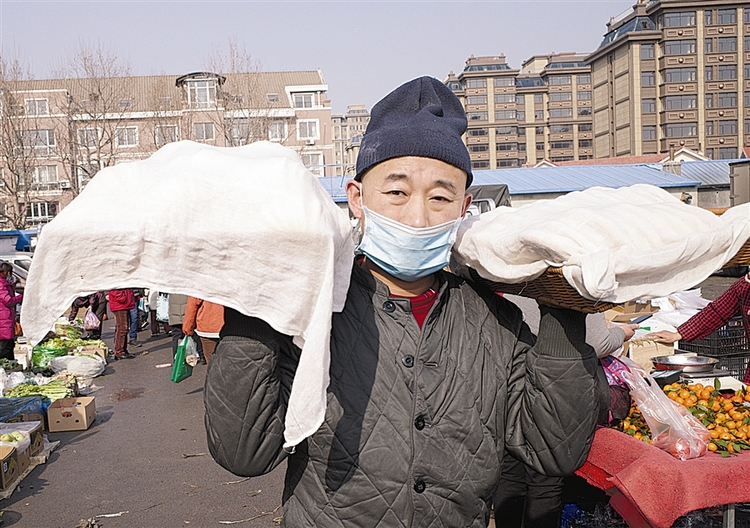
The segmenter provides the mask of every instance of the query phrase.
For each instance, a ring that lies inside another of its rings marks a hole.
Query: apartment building
[[[165,143],[187,139],[218,146],[240,146],[258,140],[278,142],[297,151],[308,168],[317,176],[334,175],[325,169],[334,164],[331,108],[326,95],[327,87],[319,70],[224,75],[210,72],[198,72],[177,77],[164,75],[116,78],[6,81],[0,88],[3,111],[0,115],[0,148],[3,158],[0,198],[3,208],[0,223],[1,228],[34,226],[47,222],[78,193],[100,169],[117,163],[146,158]]]
[[[370,119],[370,114],[365,105],[348,105],[345,115],[332,115],[333,131],[333,137],[334,165],[328,173],[338,176],[354,175],[356,171],[356,161],[363,136]]]
[[[466,110],[469,125],[465,139],[472,161],[472,167],[478,170],[534,165],[543,160],[558,162],[592,158],[593,152],[590,67],[585,62],[586,55],[574,53],[553,54],[533,56],[522,64],[522,69],[515,69],[508,65],[504,55],[488,57],[469,57],[462,72],[458,75],[450,72],[445,83],[460,99]]]
[[[664,153],[684,147],[700,152],[710,159],[734,159],[739,157],[750,136],[750,4],[729,0],[653,0],[638,2],[633,8],[610,20],[602,44],[585,60],[591,67],[593,95],[594,156],[598,158]]]

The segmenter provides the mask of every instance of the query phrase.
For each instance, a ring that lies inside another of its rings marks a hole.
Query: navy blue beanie
[[[467,175],[467,188],[473,179],[469,154],[461,138],[467,127],[466,114],[458,98],[439,80],[425,76],[411,81],[395,89],[373,107],[369,124],[363,137],[357,160],[357,173],[354,180],[360,181],[365,173],[373,166],[389,159],[407,156],[427,157],[443,161],[464,171]]]

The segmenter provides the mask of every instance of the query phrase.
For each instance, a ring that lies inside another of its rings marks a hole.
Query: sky
[[[247,51],[263,71],[322,70],[334,113],[344,113],[348,104],[364,104],[369,108],[398,85],[425,74],[444,79],[452,71],[459,74],[469,56],[493,56],[504,54],[511,68],[520,68],[523,61],[533,55],[574,51],[588,53],[599,47],[609,19],[629,9],[636,0],[556,1],[552,0],[494,1],[283,1],[112,1],[0,0],[0,51],[5,58],[18,58],[36,79],[50,78],[75,55],[80,46],[100,45],[130,67],[135,75],[169,74],[176,76],[205,69],[212,53],[226,53],[231,40]]]

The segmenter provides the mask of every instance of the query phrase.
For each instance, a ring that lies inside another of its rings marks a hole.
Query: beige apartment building
[[[475,169],[491,169],[534,165],[543,160],[558,162],[593,158],[593,147],[590,67],[585,63],[585,55],[574,52],[534,56],[523,63],[521,69],[514,69],[507,64],[504,55],[488,57],[470,57],[459,75],[450,73],[445,83],[461,100],[466,110],[469,125],[465,140]]]
[[[295,149],[309,169],[318,176],[333,175],[333,171],[326,169],[335,164],[330,103],[326,96],[327,88],[320,71],[296,71],[224,75],[208,72],[193,73],[178,77],[165,75],[117,78],[5,81],[0,88],[3,111],[0,115],[0,148],[3,159],[0,186],[1,215],[0,229],[31,227],[47,222],[75,197],[100,169],[117,163],[146,158],[164,144],[185,139],[218,146],[238,146],[260,140],[269,140]]]
[[[334,165],[328,174],[339,176],[352,175],[356,174],[356,161],[361,141],[370,119],[370,114],[365,105],[348,105],[345,115],[332,115],[333,131],[333,153]]]
[[[664,153],[687,146],[711,159],[731,159],[740,157],[750,135],[750,4],[728,0],[652,0],[638,2],[632,9],[610,20],[603,42],[585,61],[591,66],[593,86],[594,157],[599,158]]]

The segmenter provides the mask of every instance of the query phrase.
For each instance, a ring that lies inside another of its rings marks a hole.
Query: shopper
[[[726,324],[732,317],[742,316],[748,343],[750,343],[750,272],[733,283],[720,297],[710,303],[699,312],[677,328],[677,332],[663,331],[651,333],[644,336],[659,343],[670,344],[680,340],[692,341],[706,337]],[[749,364],[742,381],[746,384],[750,384],[750,366]]]
[[[349,207],[362,224],[363,234],[343,311],[332,316],[326,415],[322,425],[294,448],[284,449],[284,419],[300,348],[265,322],[226,308],[222,337],[208,370],[204,394],[208,443],[212,456],[229,471],[248,476],[266,473],[286,459],[287,474],[282,525],[295,528],[321,526],[411,526],[486,527],[505,449],[538,471],[556,475],[571,473],[584,462],[592,441],[598,410],[595,352],[585,343],[585,314],[542,305],[539,335],[535,343],[519,309],[504,299],[444,270],[459,222],[472,201],[465,190],[471,180],[471,160],[462,139],[468,124],[460,101],[442,82],[425,76],[401,86],[375,106],[357,159],[357,174],[346,186]]]
[[[109,307],[115,318],[114,360],[125,359],[130,359],[135,357],[128,352],[129,312],[135,305],[134,295],[132,289],[120,289],[110,290],[108,295]]]
[[[12,282],[13,269],[11,264],[3,261],[0,265],[0,358],[8,359],[10,360],[14,359],[15,335],[16,321],[17,317],[16,310],[16,305],[23,301],[23,294],[16,295]]]
[[[206,362],[209,362],[219,340],[219,334],[224,324],[224,307],[218,304],[203,300],[189,295],[182,325],[182,330],[185,335],[191,336],[196,333],[201,343],[204,357]]]

